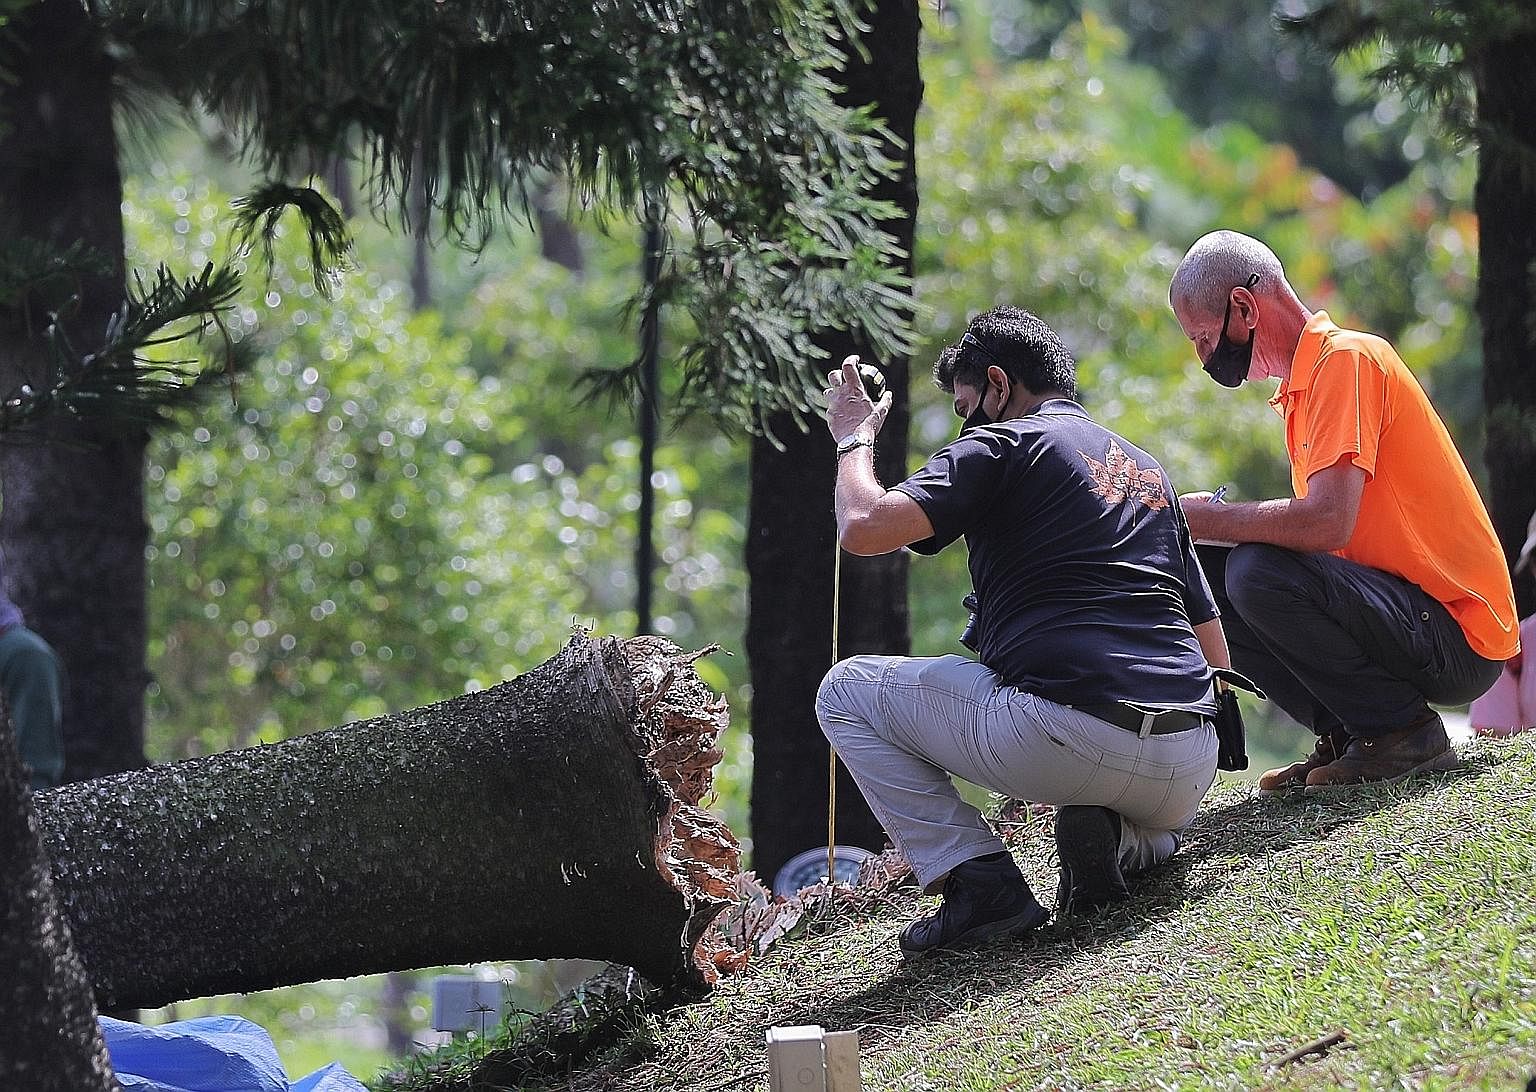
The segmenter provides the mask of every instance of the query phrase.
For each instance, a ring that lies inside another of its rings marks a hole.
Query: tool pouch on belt
[[[1235,688],[1247,690],[1262,699],[1267,696],[1251,680],[1231,669],[1217,668],[1215,682],[1217,710],[1213,720],[1218,743],[1217,769],[1232,771],[1247,769],[1249,764],[1246,749],[1245,731]]]

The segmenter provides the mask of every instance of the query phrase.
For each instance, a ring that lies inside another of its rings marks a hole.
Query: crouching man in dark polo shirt
[[[887,491],[874,477],[872,448],[890,402],[870,403],[851,357],[827,395],[829,428],[837,444],[836,514],[841,545],[854,554],[875,555],[905,547],[929,555],[965,537],[977,608],[974,660],[952,655],[933,658],[857,656],[834,665],[821,686],[816,706],[820,724],[926,891],[944,893],[940,909],[904,928],[899,946],[909,956],[1031,930],[1049,918],[986,818],[958,795],[951,774],[1011,797],[1057,805],[1056,839],[1061,865],[1056,911],[1063,914],[1099,907],[1128,894],[1124,874],[1168,858],[1216,775],[1213,668],[1229,666],[1220,622],[1169,478],[1151,456],[1092,420],[1076,400],[1075,361],[1054,331],[1029,312],[1005,306],[980,316],[935,365],[935,378],[966,422],[960,435],[905,481]]]

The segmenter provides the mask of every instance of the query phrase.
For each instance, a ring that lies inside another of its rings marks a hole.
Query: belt
[[[1071,707],[1124,730],[1136,732],[1139,736],[1169,734],[1188,730],[1198,726],[1208,719],[1207,715],[1184,710],[1164,710],[1144,711],[1128,704],[1118,703],[1082,704]]]

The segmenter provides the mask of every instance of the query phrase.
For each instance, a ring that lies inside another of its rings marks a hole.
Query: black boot
[[[975,946],[993,937],[1008,934],[1020,934],[1045,923],[1050,913],[1040,906],[1010,854],[1000,853],[963,862],[952,871],[943,886],[943,903],[937,911],[908,925],[900,934],[899,943],[904,956],[918,956],[939,948],[962,948]]]
[[[1055,839],[1060,866],[1056,911],[1059,918],[1095,911],[1128,897],[1130,893],[1119,866],[1119,847],[1122,825],[1120,816],[1108,808],[1097,806],[1062,806],[1056,810]]]

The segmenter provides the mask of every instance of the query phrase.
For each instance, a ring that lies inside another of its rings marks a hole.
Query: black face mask
[[[986,412],[982,403],[978,402],[977,407],[963,420],[960,430],[961,434],[972,428],[987,425],[994,423]]]
[[[981,395],[975,408],[963,421],[960,431],[961,434],[972,428],[996,423],[994,419],[989,416],[984,407],[985,400],[990,386],[984,380]],[[1003,405],[1007,403],[1006,396]]]
[[[1213,380],[1228,388],[1240,387],[1250,370],[1257,327],[1252,330],[1248,341],[1240,346],[1231,342],[1228,335],[1228,327],[1232,302],[1229,294],[1223,320],[1222,330],[1218,343],[1203,364],[1203,369]],[[1252,274],[1244,286],[1250,290],[1257,284],[1258,274]]]

